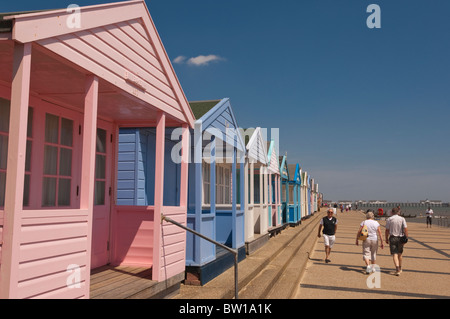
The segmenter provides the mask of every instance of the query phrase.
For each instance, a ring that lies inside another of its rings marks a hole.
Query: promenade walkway
[[[425,298],[450,298],[450,229],[436,226],[427,229],[425,223],[408,222],[409,240],[404,249],[403,260],[403,272],[399,277],[393,274],[395,269],[388,245],[378,251],[377,263],[382,271],[377,275],[366,275],[362,254],[362,245],[355,246],[356,234],[359,228],[359,224],[366,218],[362,212],[351,211],[337,214],[338,226],[335,244],[330,255],[331,263],[324,263],[324,252],[323,237],[318,239],[310,256],[294,299],[358,299]],[[381,228],[384,240],[385,221],[380,219]],[[369,288],[367,282],[369,280],[373,288]],[[379,288],[373,287],[379,282]]]

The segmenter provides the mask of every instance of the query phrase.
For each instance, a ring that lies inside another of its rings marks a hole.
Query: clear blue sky
[[[315,178],[326,199],[335,200],[378,199],[392,201],[418,201],[425,198],[450,201],[450,21],[450,0],[341,0],[271,0],[147,0],[148,7],[186,95],[189,101],[230,97],[239,125],[245,127],[280,128],[280,153],[287,152],[289,163],[298,163]],[[82,6],[115,1],[93,0],[47,0],[39,1],[23,0],[0,3],[0,12],[41,9],[64,8],[73,3]],[[368,29],[366,7],[373,2],[381,7],[381,29]]]

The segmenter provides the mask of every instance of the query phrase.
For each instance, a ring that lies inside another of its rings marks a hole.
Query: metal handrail
[[[166,216],[162,215],[161,216],[161,220],[164,221],[171,223],[177,226],[198,236],[224,249],[234,254],[234,265],[235,273],[234,271],[235,283],[235,298],[237,301],[238,297],[238,251],[220,243],[201,234],[181,224]]]

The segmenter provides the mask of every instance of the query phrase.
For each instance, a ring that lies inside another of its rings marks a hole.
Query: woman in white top
[[[381,235],[380,224],[374,220],[374,214],[372,211],[368,211],[366,215],[366,220],[361,223],[360,228],[357,234],[356,241],[356,245],[360,245],[358,239],[365,224],[368,229],[368,237],[363,243],[363,259],[366,265],[366,273],[370,273],[372,270],[372,265],[376,265],[376,255],[378,248],[378,240],[379,238],[381,243],[380,247],[383,249],[384,248],[382,234]]]

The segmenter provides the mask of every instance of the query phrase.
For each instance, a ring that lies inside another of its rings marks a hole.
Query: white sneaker
[[[365,270],[366,274],[370,274],[372,271],[372,269],[371,265],[368,265],[366,268],[366,272]]]

